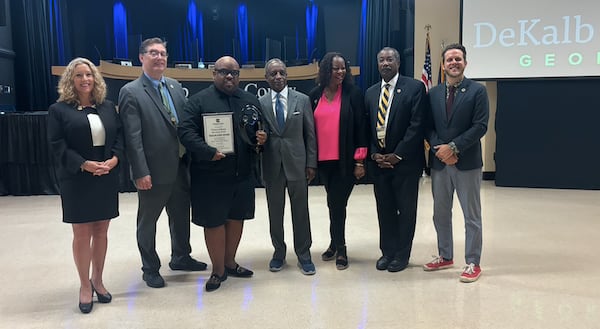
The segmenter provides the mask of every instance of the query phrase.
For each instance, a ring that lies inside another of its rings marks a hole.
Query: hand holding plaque
[[[215,148],[220,152],[224,154],[231,154],[235,153],[233,122],[233,112],[226,112],[224,113],[206,113],[202,114],[204,130],[204,139],[207,144]]]

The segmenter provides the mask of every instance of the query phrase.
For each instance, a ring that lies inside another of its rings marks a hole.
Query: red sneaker
[[[462,282],[469,283],[474,282],[478,280],[481,274],[481,269],[479,265],[475,265],[472,263],[465,267],[463,272],[460,276],[460,281]]]
[[[434,258],[432,261],[422,266],[425,271],[435,271],[450,268],[454,265],[452,260],[445,260],[443,257],[439,256],[433,256]]]

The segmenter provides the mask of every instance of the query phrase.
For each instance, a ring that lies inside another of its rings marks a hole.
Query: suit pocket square
[[[294,115],[300,115],[300,112],[298,111],[291,113]]]

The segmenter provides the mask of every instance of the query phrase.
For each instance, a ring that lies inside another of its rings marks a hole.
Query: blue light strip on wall
[[[185,44],[189,46],[185,53],[185,59],[199,61],[204,57],[203,36],[203,20],[202,13],[197,8],[195,0],[190,0],[188,5],[187,24],[186,28],[184,31],[184,36]]]
[[[128,51],[128,39],[126,9],[121,1],[116,1],[113,7],[113,18],[115,49],[115,58],[129,58]]]
[[[203,34],[204,36],[203,25],[203,16],[202,12],[199,12],[197,29],[199,37],[199,41],[198,43],[199,51],[198,49],[200,59],[201,61],[204,57],[204,39]]]
[[[309,62],[316,58],[317,54],[315,50],[316,46],[316,32],[317,28],[318,8],[311,0],[311,4],[307,5],[306,12],[306,17],[307,39],[307,55],[312,58],[308,58]]]
[[[60,7],[60,0],[49,0],[48,3],[50,8],[50,22],[52,34],[51,42],[56,42],[56,47],[52,47],[57,50],[57,60],[59,65],[66,65],[63,28],[62,27],[62,17]]]
[[[359,41],[358,52],[357,56],[359,65],[365,67],[366,63],[365,62],[365,49],[367,49],[367,34],[366,36],[367,30],[367,0],[362,0],[361,11],[360,24]],[[358,76],[358,82],[357,80],[359,86],[364,86],[363,74]]]
[[[248,59],[248,19],[247,8],[245,4],[240,4],[238,8],[238,16],[237,14],[238,22],[238,36],[240,47],[240,52],[238,60],[242,63],[240,64],[247,63]]]

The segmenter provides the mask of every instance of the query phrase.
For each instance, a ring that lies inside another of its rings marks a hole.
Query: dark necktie
[[[446,110],[447,118],[449,119],[452,112],[452,108],[455,96],[455,92],[456,88],[455,86],[449,86],[448,91],[448,96],[446,100]]]
[[[172,124],[176,126],[178,122],[178,118],[177,118],[174,110],[171,106],[167,95],[167,91],[165,86],[163,86],[163,82],[159,82],[158,88],[162,101],[163,104],[166,110],[170,117]],[[184,147],[180,142],[179,144],[179,148],[178,152],[180,159],[184,155],[186,151]]]
[[[380,99],[379,106],[377,114],[377,128],[384,129],[385,125],[386,116],[389,108],[389,99],[390,95],[389,90],[390,84],[385,84],[382,95]],[[383,148],[385,143],[383,138],[378,140],[379,146]]]
[[[171,121],[175,126],[178,122],[176,115],[174,113],[174,109],[172,109],[170,104],[169,99],[166,93],[167,93],[167,91],[165,85],[164,87],[162,82],[159,82],[159,83],[158,87],[162,102],[166,110],[170,117]]]
[[[282,131],[283,131],[285,127],[285,117],[284,108],[280,98],[282,94],[278,93],[276,95],[276,102],[275,106],[277,123],[278,123],[281,132]]]

